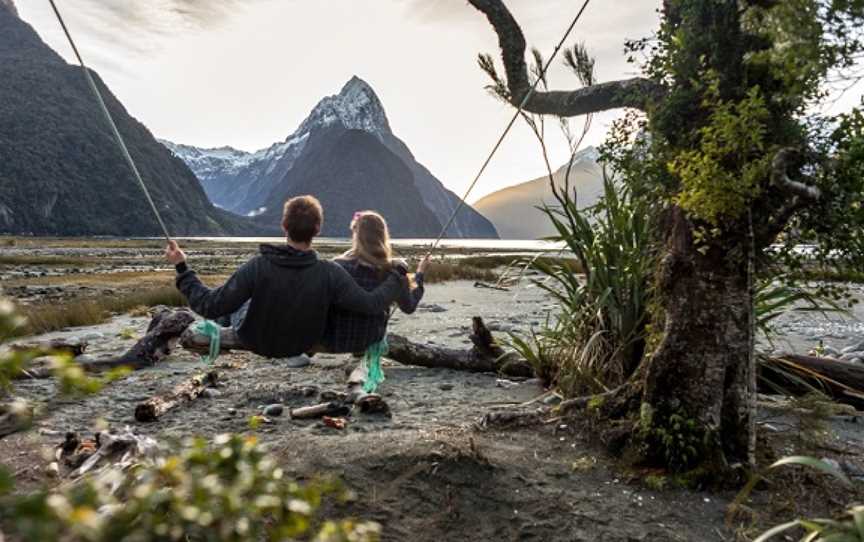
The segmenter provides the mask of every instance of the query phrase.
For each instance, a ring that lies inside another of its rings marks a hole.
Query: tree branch
[[[645,111],[647,107],[665,94],[664,88],[656,82],[643,78],[634,78],[625,80],[597,84],[573,91],[535,91],[525,106],[525,110],[538,114],[550,114],[566,117],[576,116],[619,108],[633,108]],[[525,57],[526,43],[522,30],[502,0],[469,0],[470,4],[480,11],[484,13],[498,35],[512,104],[518,107],[531,87],[527,72]]]
[[[777,237],[796,213],[810,204],[822,198],[822,191],[814,185],[790,179],[788,172],[798,152],[795,148],[787,147],[779,150],[772,161],[771,184],[787,197],[778,208],[773,209],[777,194],[774,190],[763,195],[762,201],[771,211],[764,213],[765,218],[764,225],[757,229],[755,242],[758,247],[766,247],[773,243]]]
[[[797,149],[787,147],[780,150],[775,156],[772,163],[772,167],[771,180],[773,184],[783,191],[806,200],[813,201],[818,201],[822,195],[821,190],[815,186],[791,179],[788,174],[788,168]]]

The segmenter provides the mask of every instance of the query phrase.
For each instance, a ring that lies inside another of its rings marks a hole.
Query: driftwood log
[[[82,365],[86,370],[99,371],[119,367],[127,367],[133,369],[139,369],[153,366],[169,355],[181,335],[196,319],[191,311],[184,309],[175,310],[163,309],[155,314],[149,325],[145,336],[119,358],[106,358],[98,359]]]
[[[469,337],[473,344],[472,348],[467,350],[441,347],[412,342],[406,338],[395,334],[388,334],[389,351],[388,358],[401,364],[419,366],[430,368],[444,368],[472,372],[492,372],[513,377],[533,377],[533,370],[527,361],[515,354],[506,352],[496,341],[491,332],[480,317],[474,317],[472,324],[473,332]],[[188,350],[204,354],[209,353],[209,338],[189,328],[180,338],[181,345]],[[223,328],[221,332],[221,352],[236,350],[247,350],[231,329]]]
[[[12,344],[10,348],[14,351],[20,352],[25,351],[60,353],[68,354],[74,356],[82,355],[85,351],[88,345],[88,341],[84,339],[74,338],[59,338],[46,341]]]
[[[441,347],[415,343],[401,336],[393,334],[388,334],[389,352],[387,357],[402,364],[436,368],[444,368],[472,372],[491,372],[513,377],[533,377],[534,371],[528,362],[514,353],[506,352],[495,340],[491,332],[480,317],[474,317],[472,322],[473,332],[469,337],[473,344],[472,348],[467,350]]]
[[[140,422],[153,422],[169,411],[197,399],[203,392],[207,388],[215,385],[218,379],[218,374],[212,371],[205,374],[199,375],[177,385],[170,391],[164,394],[155,396],[142,403],[138,404],[135,409],[135,419]]]
[[[290,417],[293,419],[303,419],[320,418],[326,416],[342,416],[350,413],[350,407],[343,402],[339,401],[332,401],[315,405],[290,409]]]
[[[823,390],[830,396],[840,402],[852,405],[860,410],[864,408],[864,366],[829,358],[800,355],[788,354],[781,357],[771,359],[769,364],[763,364],[762,370],[763,376],[772,377],[771,371],[778,369],[791,372],[813,386]],[[807,389],[787,380],[782,383],[794,393],[807,393]]]
[[[175,310],[163,308],[155,313],[144,337],[119,357],[109,356],[94,358],[83,355],[87,345],[87,341],[74,341],[62,340],[40,343],[17,345],[16,349],[38,348],[41,353],[67,353],[75,356],[75,360],[86,372],[100,372],[120,367],[125,367],[135,370],[153,366],[169,355],[182,333],[193,323],[195,318],[193,313],[184,309]],[[36,358],[26,370],[15,378],[20,379],[29,379],[48,378],[53,375],[48,358]]]

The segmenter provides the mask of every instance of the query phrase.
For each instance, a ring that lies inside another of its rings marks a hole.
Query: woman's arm
[[[411,314],[415,312],[425,292],[424,283],[426,270],[429,264],[429,255],[420,262],[414,278],[417,287],[411,290],[410,281],[406,280],[405,286],[397,302],[400,309],[406,314]]]

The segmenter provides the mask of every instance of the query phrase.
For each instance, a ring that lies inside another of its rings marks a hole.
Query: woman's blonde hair
[[[372,211],[362,211],[355,213],[351,223],[352,237],[352,248],[343,255],[348,258],[355,258],[382,271],[388,271],[391,267],[392,250],[390,243],[389,229],[385,220],[379,213]]]

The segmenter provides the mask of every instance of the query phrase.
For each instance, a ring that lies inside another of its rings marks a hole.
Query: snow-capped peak
[[[388,134],[392,133],[382,104],[371,86],[359,77],[353,76],[343,87],[339,94],[326,97],[319,102],[294,135],[300,135],[311,130],[328,126],[338,122],[347,128],[363,130],[377,135]]]

